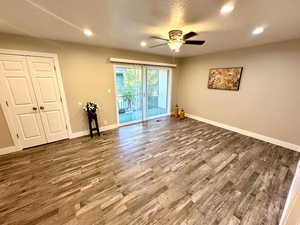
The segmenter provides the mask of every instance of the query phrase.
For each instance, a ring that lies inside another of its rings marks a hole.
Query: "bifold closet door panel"
[[[36,96],[38,102],[39,108],[45,132],[48,142],[58,141],[64,139],[68,137],[67,128],[62,104],[60,91],[59,89],[55,67],[54,60],[53,58],[35,57],[27,57],[27,60],[29,67],[32,79],[33,86]]]
[[[16,126],[17,135],[20,140],[23,147],[24,148],[30,147],[43,144],[47,142],[42,124],[41,117],[39,113],[38,106],[34,91],[32,85],[31,79],[27,65],[26,59],[24,56],[4,55],[0,55],[0,78],[3,85],[6,100],[6,104]]]

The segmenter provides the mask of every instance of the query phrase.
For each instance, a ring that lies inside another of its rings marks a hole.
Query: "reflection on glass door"
[[[155,68],[147,67],[145,71],[146,71],[146,94],[146,117],[149,118],[156,116],[161,115],[168,113],[168,107],[169,79],[169,69],[161,68]]]
[[[116,81],[117,91],[117,102],[119,118],[119,123],[127,123],[139,121],[143,120],[143,85],[142,78],[141,67],[132,66],[125,66],[123,67],[116,67],[115,70]]]
[[[140,121],[169,113],[169,97],[170,69],[164,68],[141,66],[129,66],[126,65],[122,66],[115,66],[116,91],[117,99],[117,107],[119,122],[121,124],[128,124],[134,122]]]

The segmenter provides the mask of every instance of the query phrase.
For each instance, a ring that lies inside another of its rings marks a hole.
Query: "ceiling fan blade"
[[[186,40],[197,35],[197,33],[193,32],[188,32],[190,33],[185,33],[187,34],[183,35],[183,39]]]
[[[206,42],[202,40],[189,40],[184,42],[186,43],[184,44],[198,45],[202,45]]]
[[[156,36],[151,36],[152,39],[156,39],[168,41],[170,40],[163,38]]]
[[[148,48],[153,48],[166,45],[169,43],[161,43],[163,44],[159,44],[151,46]]]

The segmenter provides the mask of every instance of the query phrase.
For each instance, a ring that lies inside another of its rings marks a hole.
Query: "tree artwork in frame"
[[[243,67],[234,67],[230,68],[217,68],[211,69],[209,70],[208,87],[210,89],[230,90],[238,91],[239,89],[241,77],[242,75]]]

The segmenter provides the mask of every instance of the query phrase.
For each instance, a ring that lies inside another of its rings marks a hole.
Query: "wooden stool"
[[[97,131],[98,136],[100,136],[99,126],[98,123],[97,114],[95,113],[88,113],[89,129],[90,133],[90,137],[93,137],[93,131]],[[96,127],[94,129],[92,125],[93,121],[95,121],[95,123]]]

